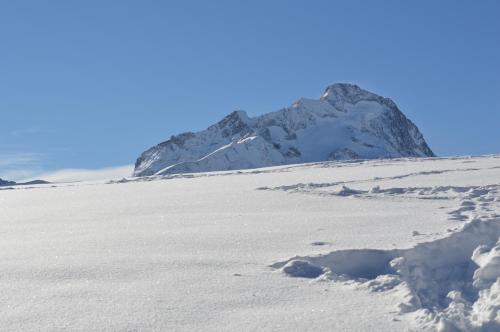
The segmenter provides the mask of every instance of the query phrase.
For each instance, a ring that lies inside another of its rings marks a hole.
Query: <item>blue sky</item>
[[[319,97],[327,85],[334,82],[351,82],[395,100],[403,112],[418,125],[433,150],[440,155],[500,153],[500,1],[491,0],[475,1],[296,1],[292,0],[256,1],[55,1],[20,1],[0,1],[0,112],[2,127],[0,134],[0,176],[18,179],[49,171],[68,168],[98,168],[131,164],[142,151],[176,133],[203,129],[234,109],[244,109],[252,116],[287,106],[300,97]]]

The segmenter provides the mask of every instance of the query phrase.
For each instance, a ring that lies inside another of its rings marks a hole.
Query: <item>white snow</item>
[[[498,331],[500,324],[500,156],[328,162],[237,171],[128,178],[120,180],[0,188],[0,311],[0,329],[10,331],[107,330],[244,331],[248,330],[313,331]]]
[[[112,178],[129,177],[132,173],[135,165],[123,165],[125,166],[111,167],[107,167],[95,169],[62,169],[50,172],[44,172],[23,180],[21,181],[28,181],[38,179],[42,179],[51,182],[72,182],[83,181],[106,180]]]

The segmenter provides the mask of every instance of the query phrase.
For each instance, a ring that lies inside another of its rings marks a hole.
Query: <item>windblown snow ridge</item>
[[[393,101],[362,89],[352,84],[338,83],[328,87],[320,99],[300,99],[291,106],[278,111],[251,118],[243,111],[233,112],[217,123],[202,131],[195,133],[189,132],[178,135],[145,151],[137,160],[135,165],[134,176],[143,176],[242,169],[331,160],[370,159],[404,157],[430,157],[434,155],[416,126],[401,112]]]
[[[406,195],[418,191],[419,195],[439,197],[446,196],[450,199],[458,199],[460,203],[457,209],[449,212],[450,219],[468,220],[460,230],[445,238],[419,244],[409,249],[380,250],[376,249],[359,249],[335,251],[328,254],[313,256],[298,256],[282,262],[275,263],[271,266],[292,277],[315,278],[339,281],[353,281],[373,291],[391,291],[401,298],[399,309],[402,314],[410,312],[420,328],[427,330],[450,331],[500,331],[500,215],[496,213],[500,207],[500,185],[487,185],[489,186],[414,188],[391,188],[383,190],[379,188],[369,191],[356,190],[344,187],[345,196],[356,195],[378,195],[395,194]]]

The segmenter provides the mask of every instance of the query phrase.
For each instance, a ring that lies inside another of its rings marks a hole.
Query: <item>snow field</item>
[[[158,176],[117,180],[14,187],[0,189],[0,311],[0,327],[10,331],[86,331],[161,330],[194,331],[316,330],[355,331],[463,330],[495,331],[498,326],[498,252],[500,157],[487,156],[474,158],[397,159],[285,166],[243,171]]]

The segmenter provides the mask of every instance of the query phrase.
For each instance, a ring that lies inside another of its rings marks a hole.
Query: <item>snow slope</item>
[[[0,247],[0,327],[10,331],[106,330],[110,331],[151,330],[202,331],[326,331],[497,331],[500,323],[500,243],[500,156],[470,158],[397,159],[348,162],[327,162],[239,171],[156,176],[108,181],[6,187],[0,188]]]
[[[364,90],[355,85],[343,83],[337,83],[328,87],[322,97],[318,100],[302,98],[290,107],[250,119],[244,111],[233,112],[217,123],[198,133],[184,133],[176,136],[145,151],[136,161],[134,175],[141,176],[182,173],[231,170],[329,160],[370,159],[409,156],[417,157],[434,156],[417,127],[401,112],[393,101]]]

